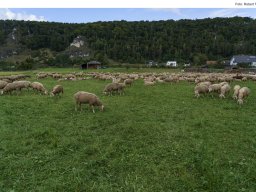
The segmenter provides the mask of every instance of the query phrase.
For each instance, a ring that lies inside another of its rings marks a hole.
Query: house
[[[237,56],[233,56],[230,61],[230,65],[232,66],[236,66],[238,64],[249,64],[251,66],[256,67],[256,56],[244,55],[235,55]]]
[[[97,61],[92,61],[88,62],[86,64],[82,64],[81,67],[81,69],[99,69],[101,67],[101,63]]]
[[[177,62],[175,61],[167,61],[166,64],[166,66],[171,67],[177,67]]]

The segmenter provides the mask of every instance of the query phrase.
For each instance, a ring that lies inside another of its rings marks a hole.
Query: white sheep
[[[75,104],[75,109],[77,112],[77,106],[79,106],[80,110],[82,110],[81,105],[82,104],[89,104],[89,105],[92,109],[93,113],[95,113],[94,106],[99,106],[102,112],[104,110],[104,106],[100,100],[95,94],[87,92],[81,91],[80,91],[74,94]]]
[[[250,89],[247,87],[241,87],[243,88],[239,89],[238,98],[237,102],[240,104],[243,104],[244,98],[245,100],[246,96],[247,98],[250,93]]]
[[[234,91],[233,95],[233,99],[236,99],[234,100],[238,99],[238,96],[240,88],[241,88],[240,85],[235,85],[233,89]]]
[[[219,93],[222,86],[221,84],[213,84],[209,86],[209,92],[215,92]]]
[[[154,81],[144,81],[144,85],[146,86],[150,86],[155,85],[156,82]]]
[[[199,85],[195,86],[194,91],[196,97],[198,98],[200,95],[200,94],[204,94],[209,92],[208,86],[203,84],[201,85]]]
[[[224,84],[221,88],[219,97],[221,98],[225,98],[225,94],[227,94],[231,89],[230,85],[228,84]]]

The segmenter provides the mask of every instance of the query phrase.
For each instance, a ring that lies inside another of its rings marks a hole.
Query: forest
[[[15,33],[14,44],[19,45],[22,50],[26,49],[33,51],[47,48],[56,54],[62,54],[64,50],[68,47],[75,37],[80,36],[84,37],[89,48],[93,54],[105,58],[122,63],[144,63],[150,60],[161,62],[165,62],[168,60],[175,60],[179,63],[189,62],[198,65],[204,64],[206,60],[213,60],[217,61],[228,60],[234,55],[241,54],[256,54],[256,20],[248,17],[233,17],[231,18],[211,18],[191,20],[184,19],[182,20],[138,21],[134,22],[123,21],[100,22],[77,24],[79,23],[66,23],[44,22],[26,21],[0,20],[0,48],[6,45],[11,34]]]

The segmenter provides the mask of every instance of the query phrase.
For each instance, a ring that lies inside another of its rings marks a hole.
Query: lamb
[[[196,97],[198,98],[202,92],[204,95],[204,93],[208,93],[209,91],[208,86],[203,84],[201,85],[199,85],[195,86],[194,91]]]
[[[100,100],[95,94],[87,92],[81,91],[78,92],[74,94],[75,104],[75,109],[77,112],[77,107],[79,106],[81,112],[81,109],[82,111],[81,104],[85,103],[83,104],[89,104],[89,105],[92,109],[93,113],[95,113],[94,106],[99,106],[102,112],[104,110],[104,106]]]
[[[8,83],[8,82],[0,80],[0,89],[3,89]]]
[[[239,86],[241,85],[235,85],[233,89],[234,91],[233,95],[233,99],[238,99],[238,94],[241,87]]]
[[[58,85],[54,86],[51,92],[52,97],[53,96],[58,95],[61,93],[63,94],[64,93],[63,88],[63,86],[61,85]]]
[[[225,94],[229,92],[231,88],[229,84],[224,84],[221,88],[219,97],[221,98],[225,98]]]
[[[34,82],[30,84],[32,85],[31,86],[33,90],[38,90],[36,91],[42,92],[46,95],[48,93],[44,86],[42,86],[44,85],[38,82]]]
[[[237,102],[240,104],[243,104],[243,100],[247,97],[248,97],[248,96],[250,93],[250,89],[247,87],[241,87],[243,88],[239,89],[238,98]]]

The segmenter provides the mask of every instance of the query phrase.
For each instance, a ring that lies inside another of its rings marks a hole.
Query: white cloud
[[[249,16],[248,17],[250,16],[245,12],[242,11],[242,9],[219,9],[221,10],[214,11],[209,13],[209,17],[213,18],[216,17],[232,17],[237,16],[245,17]]]
[[[10,10],[11,9],[5,8],[4,9],[0,9],[0,19],[3,20],[17,20],[34,21],[46,21],[46,19],[42,16],[37,16],[32,14],[28,14],[24,12],[20,13],[15,13]]]

